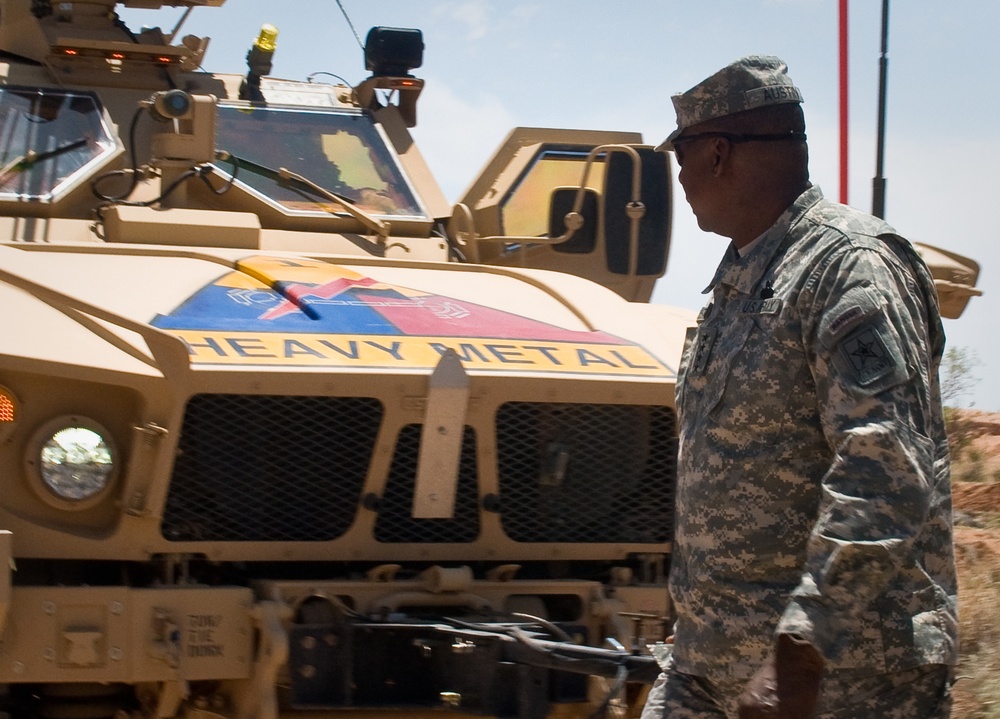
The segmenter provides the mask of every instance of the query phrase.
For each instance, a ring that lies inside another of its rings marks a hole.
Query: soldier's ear
[[[710,153],[711,166],[713,177],[719,177],[722,175],[729,163],[731,155],[732,145],[731,141],[726,138],[720,137],[716,137],[711,140]]]

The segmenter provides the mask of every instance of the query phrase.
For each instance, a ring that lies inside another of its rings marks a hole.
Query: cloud
[[[530,20],[538,15],[543,9],[539,4],[528,4],[526,3],[517,5],[510,10],[510,18],[518,23],[522,23]]]
[[[436,6],[434,11],[438,16],[443,15],[460,23],[465,26],[466,40],[471,41],[480,40],[486,36],[491,26],[489,4],[484,0],[466,0],[462,2],[450,2]]]

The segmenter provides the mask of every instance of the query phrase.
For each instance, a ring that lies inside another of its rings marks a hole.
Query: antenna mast
[[[888,57],[888,12],[889,0],[883,0],[882,7],[882,26],[879,87],[878,122],[876,163],[876,175],[873,181],[872,214],[884,220],[885,214],[885,197],[886,181],[883,176],[884,170],[884,162],[886,99],[886,92]]]

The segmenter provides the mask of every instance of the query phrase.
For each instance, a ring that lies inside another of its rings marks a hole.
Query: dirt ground
[[[953,487],[953,502],[955,512],[975,515],[1000,512],[1000,482],[976,483],[978,482],[957,481]]]
[[[953,503],[958,525],[966,524],[966,513],[979,518],[1000,512],[1000,413],[987,413],[978,411],[964,410],[958,416],[957,421],[962,423],[963,447],[952,450]]]
[[[953,502],[957,525],[976,524],[976,520],[989,519],[991,514],[1000,514],[1000,413],[989,413],[967,410],[959,414],[959,421],[963,423],[963,432],[967,439],[962,448],[953,451]]]
[[[1000,612],[993,603],[1000,594],[1000,468],[1000,414],[966,411],[959,418],[967,423],[964,428],[970,438],[953,461],[953,501],[955,517],[955,545],[959,576],[959,596],[963,662],[954,691],[953,719],[992,719],[1000,716],[1000,707],[992,690],[981,680],[984,673],[995,675],[1000,667],[992,666],[1000,655],[997,637]],[[970,665],[982,667],[981,671],[970,671]]]

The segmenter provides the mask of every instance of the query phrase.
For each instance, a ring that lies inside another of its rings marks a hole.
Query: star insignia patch
[[[863,326],[844,340],[840,346],[841,351],[852,367],[859,384],[866,385],[883,376],[893,369],[896,361],[892,354],[887,351],[886,346],[876,328],[869,326]]]

